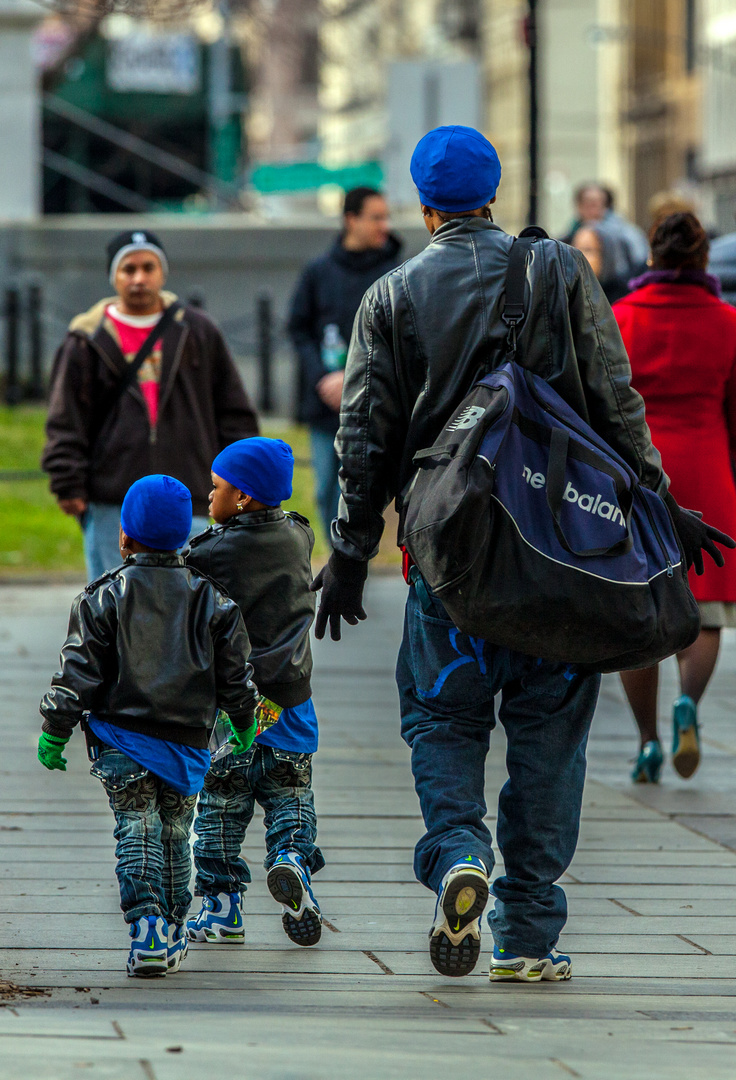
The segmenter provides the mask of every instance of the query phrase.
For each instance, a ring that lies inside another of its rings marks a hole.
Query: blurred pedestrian
[[[102,300],[72,321],[54,362],[42,468],[50,475],[50,487],[63,511],[81,520],[88,576],[92,581],[120,563],[118,540],[120,510],[126,491],[136,480],[148,474],[167,473],[182,481],[192,491],[195,533],[206,527],[211,459],[230,442],[259,433],[257,419],[222,335],[203,311],[179,303],[175,294],[164,290],[169,264],[161,240],[149,230],[141,229],[119,233],[107,247],[108,276],[118,296]]]
[[[711,246],[709,268],[710,272],[719,278],[721,284],[723,299],[731,305],[736,306],[736,231],[715,239]]]
[[[619,245],[626,254],[628,262],[628,271],[626,276],[630,277],[642,270],[649,253],[647,238],[643,230],[616,212],[613,192],[605,186],[595,183],[584,183],[576,190],[574,198],[575,218],[566,235],[562,238],[563,242],[572,244],[575,233],[583,226],[595,226],[604,222],[611,234],[616,237]]]
[[[707,271],[709,241],[703,226],[691,212],[678,212],[654,224],[651,233],[651,269],[632,283],[633,291],[613,308],[631,361],[632,383],[646,402],[646,417],[678,504],[700,511],[707,520],[726,533],[736,535],[736,488],[732,463],[736,448],[736,313],[720,299],[720,282]],[[697,708],[715,668],[722,627],[736,627],[736,553],[726,550],[723,570],[697,559],[689,581],[701,608],[702,632],[694,644],[677,656],[681,691],[673,707],[673,766],[682,777],[692,776],[700,758]],[[622,681],[641,736],[641,750],[632,774],[634,781],[657,782],[664,759],[657,727],[658,667],[622,673]]]
[[[657,193],[649,200],[647,207],[650,219],[650,229],[665,218],[677,213],[695,213],[695,206],[693,202],[675,191],[664,190]]]
[[[620,233],[609,225],[605,220],[579,226],[573,236],[570,244],[584,254],[600,283],[607,300],[612,304],[627,294],[629,290],[628,283],[633,271],[629,250]],[[643,264],[636,267],[637,272],[643,268]]]
[[[573,196],[574,210],[574,217],[569,229],[561,238],[563,242],[571,244],[574,235],[581,226],[600,221],[613,211],[614,201],[613,194],[610,190],[597,183],[583,183],[576,189]]]
[[[339,424],[339,414],[347,352],[355,316],[366,290],[379,278],[397,266],[400,260],[401,242],[390,230],[389,210],[384,196],[374,188],[360,187],[345,193],[343,230],[327,252],[307,265],[299,282],[292,304],[289,331],[299,359],[299,419],[310,426],[312,459],[316,483],[316,498],[323,527],[329,539],[332,519],[336,518],[340,493],[338,478],[339,462],[333,445]]]

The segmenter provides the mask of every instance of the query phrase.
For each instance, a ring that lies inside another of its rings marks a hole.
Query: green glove
[[[229,718],[228,720],[231,730],[230,741],[233,747],[233,753],[236,755],[243,754],[251,748],[257,733],[257,721],[254,720],[252,726],[244,730],[238,730]]]
[[[71,737],[59,737],[42,732],[39,739],[38,748],[38,759],[46,769],[66,771],[67,760],[62,755],[62,751]]]

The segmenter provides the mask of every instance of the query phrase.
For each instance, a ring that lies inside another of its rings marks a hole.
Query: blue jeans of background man
[[[315,479],[315,495],[320,516],[326,536],[329,542],[332,522],[337,515],[340,495],[339,477],[339,461],[334,446],[335,432],[314,426],[310,430],[312,463]]]
[[[570,865],[577,843],[586,766],[586,744],[599,690],[600,675],[577,675],[569,667],[525,656],[460,633],[420,579],[409,591],[396,677],[401,701],[402,735],[412,750],[412,769],[427,831],[415,848],[415,873],[421,882],[438,893],[443,874],[458,860],[471,854],[480,858],[490,872],[494,862],[491,835],[485,823],[485,762],[494,721],[494,695],[502,693],[498,715],[507,735],[507,780],[499,796],[497,838],[506,873],[494,881],[495,909],[488,917],[495,944],[512,952],[538,959],[553,949],[568,915],[564,891],[554,883]]]
[[[116,868],[125,922],[130,923],[146,915],[161,916],[168,922],[180,925],[185,921],[192,897],[189,887],[191,876],[190,835],[197,795],[184,796],[117,749],[104,747],[90,771],[104,783],[116,821]]]
[[[120,565],[122,561],[119,548],[119,536],[121,505],[91,502],[81,520],[88,580],[94,581],[108,571]],[[202,516],[193,517],[191,535],[195,535],[208,527],[209,520]]]
[[[263,746],[256,743],[245,754],[228,756],[215,763],[206,776],[198,807],[194,830],[197,835],[194,852],[197,875],[195,889],[197,895],[244,892],[251,880],[249,868],[241,855],[241,848],[257,802],[264,810],[267,854],[264,865],[267,870],[275,863],[278,853],[286,849],[298,852],[313,874],[325,865],[323,856],[316,844],[317,824],[311,780],[312,755]]]

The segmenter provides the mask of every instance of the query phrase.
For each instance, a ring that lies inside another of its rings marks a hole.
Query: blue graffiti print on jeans
[[[456,658],[444,667],[440,672],[431,690],[423,690],[417,687],[417,692],[422,698],[429,699],[436,698],[440,693],[447,679],[454,671],[468,663],[478,663],[481,674],[486,675],[486,666],[484,654],[485,639],[472,637],[467,638],[473,650],[473,655],[463,652],[458,645],[459,630],[455,627],[449,629],[449,640],[454,651],[458,654]]]

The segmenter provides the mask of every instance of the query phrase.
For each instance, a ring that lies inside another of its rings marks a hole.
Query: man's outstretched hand
[[[712,526],[705,523],[699,513],[681,508],[668,492],[665,500],[673,519],[674,525],[684,552],[687,569],[694,567],[696,574],[701,576],[704,572],[703,550],[709,555],[719,568],[725,564],[723,553],[716,547],[716,543],[731,549],[736,548],[736,540]]]
[[[355,625],[367,617],[362,605],[362,596],[368,568],[367,563],[346,558],[334,550],[328,562],[310,585],[310,591],[316,592],[322,590],[315,626],[315,635],[320,641],[324,636],[328,620],[330,624],[330,635],[333,641],[341,640],[341,617],[350,625]]]

